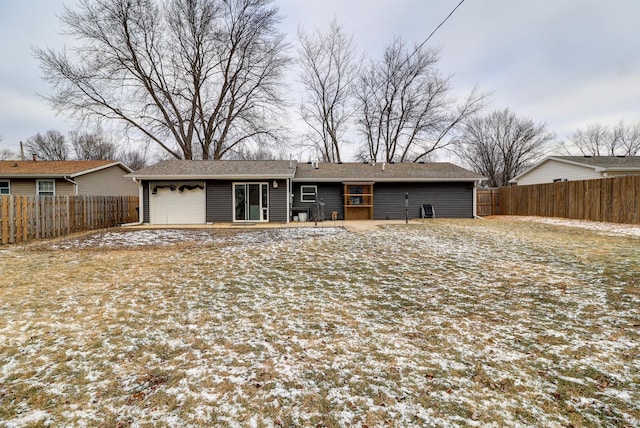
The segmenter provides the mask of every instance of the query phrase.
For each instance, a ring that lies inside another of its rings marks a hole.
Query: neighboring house
[[[586,180],[628,175],[640,175],[640,156],[552,156],[546,158],[537,164],[509,181],[511,184],[524,185],[537,184],[564,181]]]
[[[142,203],[141,221],[152,224],[200,224],[218,222],[274,222],[287,223],[303,213],[312,218],[316,202],[323,202],[325,218],[352,219],[405,219],[405,197],[408,196],[408,213],[411,218],[419,217],[421,204],[432,204],[438,217],[472,218],[475,214],[475,186],[484,177],[449,163],[312,163],[302,164],[292,161],[203,161],[169,160],[137,171],[128,175],[140,185]]]
[[[89,195],[112,196],[139,196],[138,186],[124,175],[132,171],[120,162],[100,160],[92,161],[0,161],[0,195]]]

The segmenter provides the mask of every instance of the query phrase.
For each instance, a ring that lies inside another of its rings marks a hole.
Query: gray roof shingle
[[[384,163],[380,162],[375,164],[365,163],[345,163],[341,164],[331,163],[319,163],[317,169],[314,164],[298,164],[297,170],[294,181],[307,181],[330,182],[353,181],[390,182],[413,181],[417,182],[434,181],[472,181],[484,179],[482,175],[476,173],[447,162],[431,163]]]
[[[76,176],[112,166],[117,165],[121,166],[124,170],[129,171],[128,167],[116,161],[106,160],[95,160],[83,161],[79,160],[63,161],[34,161],[8,160],[6,161],[0,161],[0,176],[5,177],[53,177]]]
[[[224,161],[218,160],[168,160],[144,168],[129,175],[143,179],[176,179],[195,178],[202,179],[207,178],[218,179],[293,178],[296,162],[284,161],[256,161],[228,160]]]
[[[142,169],[128,175],[140,179],[237,179],[258,179],[291,178],[299,182],[309,181],[324,182],[360,181],[390,182],[411,181],[415,182],[436,181],[472,181],[484,179],[481,175],[449,163],[378,163],[374,164],[364,163],[311,163],[303,164],[291,161],[212,161],[168,160]]]
[[[606,168],[640,168],[640,156],[551,156],[551,159],[555,159],[567,161],[595,167]]]

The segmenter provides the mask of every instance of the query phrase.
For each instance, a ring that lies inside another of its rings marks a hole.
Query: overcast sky
[[[440,49],[440,69],[443,74],[452,74],[455,91],[461,95],[477,84],[483,91],[492,92],[492,101],[485,112],[508,107],[519,115],[544,123],[561,138],[592,123],[614,124],[623,119],[630,121],[640,120],[640,0],[465,0],[463,4],[432,38],[428,45]],[[54,113],[37,94],[48,94],[51,88],[42,80],[40,68],[32,53],[31,46],[62,48],[68,42],[62,34],[58,17],[64,4],[73,7],[76,1],[40,0],[13,1],[0,0],[0,134],[3,138],[0,147],[17,151],[19,141],[53,128],[66,133],[74,125]],[[359,50],[371,57],[378,57],[384,45],[397,35],[409,43],[421,43],[461,0],[275,0],[284,16],[282,28],[294,42],[298,25],[310,30],[315,27],[325,30],[333,17],[352,34]]]

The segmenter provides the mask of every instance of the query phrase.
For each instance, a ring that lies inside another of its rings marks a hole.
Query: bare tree
[[[589,126],[586,130],[579,130],[573,133],[569,139],[570,143],[579,150],[582,155],[597,156],[614,156],[615,141],[613,132],[608,127],[598,124],[594,124]],[[572,150],[567,148],[567,153]]]
[[[456,151],[461,160],[470,166],[473,170],[486,176],[491,187],[507,185],[508,181],[532,165],[543,157],[554,135],[546,129],[546,124],[535,124],[531,119],[520,118],[508,109],[496,111],[484,117],[475,117],[465,121],[461,136],[456,140]]]
[[[573,153],[577,150],[581,154],[587,156],[635,156],[640,154],[640,121],[629,124],[621,121],[614,128],[599,124],[592,124],[583,130],[577,130],[569,137],[568,142],[562,142],[562,149],[569,154]]]
[[[0,160],[8,160],[15,159],[16,156],[15,156],[14,152],[9,149],[5,148],[1,149],[0,150]]]
[[[148,162],[148,152],[147,147],[140,150],[130,149],[128,150],[124,149],[118,154],[117,159],[130,168],[135,171],[139,170],[147,166]]]
[[[287,64],[285,37],[275,29],[281,18],[272,0],[80,0],[78,10],[66,9],[61,18],[68,33],[83,43],[75,51],[73,58],[54,50],[34,49],[46,77],[56,90],[54,95],[48,98],[56,110],[68,112],[84,119],[112,120],[158,145],[175,158],[222,158],[231,150],[240,146],[269,144],[279,139],[278,113],[282,104],[280,93],[284,68]]]
[[[58,131],[50,130],[43,135],[39,133],[27,139],[25,146],[26,150],[43,160],[118,160],[135,170],[143,168],[147,163],[148,155],[146,146],[141,149],[130,147],[116,143],[110,135],[98,128],[93,131],[72,131],[67,138]]]
[[[358,66],[355,61],[355,49],[352,36],[347,36],[342,27],[334,20],[330,25],[328,33],[324,34],[317,30],[312,34],[306,33],[300,28],[298,32],[299,46],[299,55],[301,66],[301,78],[306,96],[300,107],[302,118],[311,130],[306,136],[325,162],[341,162],[341,146],[346,143],[345,138],[347,123],[353,112],[351,100],[352,91],[351,87],[358,74]]]
[[[80,160],[113,160],[117,158],[118,149],[117,144],[108,138],[100,129],[94,132],[86,132],[72,131],[70,134],[70,139],[75,155],[75,159]]]
[[[16,157],[15,153],[11,150],[6,148],[2,148],[4,149],[0,149],[0,160],[8,160],[15,159]]]
[[[28,138],[25,142],[25,150],[30,154],[35,155],[42,160],[66,160],[70,159],[69,146],[63,134],[55,130],[49,130],[44,134],[38,133],[33,136]]]
[[[15,158],[15,154],[9,149],[5,148],[1,149],[0,150],[0,160],[8,160],[13,159]],[[0,134],[0,143],[3,139],[3,138]]]
[[[281,150],[271,150],[267,148],[262,147],[255,150],[246,149],[239,151],[233,153],[229,158],[235,160],[282,160],[286,157],[285,153]]]
[[[622,120],[613,130],[615,145],[615,151],[617,155],[632,156],[636,156],[640,155],[640,121],[628,125]]]
[[[395,39],[385,50],[381,61],[371,63],[362,74],[356,89],[359,104],[358,119],[360,129],[366,140],[361,157],[377,160],[396,161],[415,161],[422,160],[434,152],[451,144],[452,138],[464,120],[477,112],[483,107],[485,96],[474,89],[458,106],[451,95],[450,77],[442,78],[437,69],[438,55],[435,50],[426,50],[419,47],[409,52],[401,40]]]

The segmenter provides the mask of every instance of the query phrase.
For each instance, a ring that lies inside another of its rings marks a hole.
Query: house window
[[[55,196],[55,180],[37,180],[36,187],[36,191],[37,195],[42,196]]]
[[[9,195],[10,193],[10,182],[8,181],[0,181],[0,195]]]
[[[316,202],[317,186],[313,185],[312,185],[305,185],[301,186],[301,202]]]

